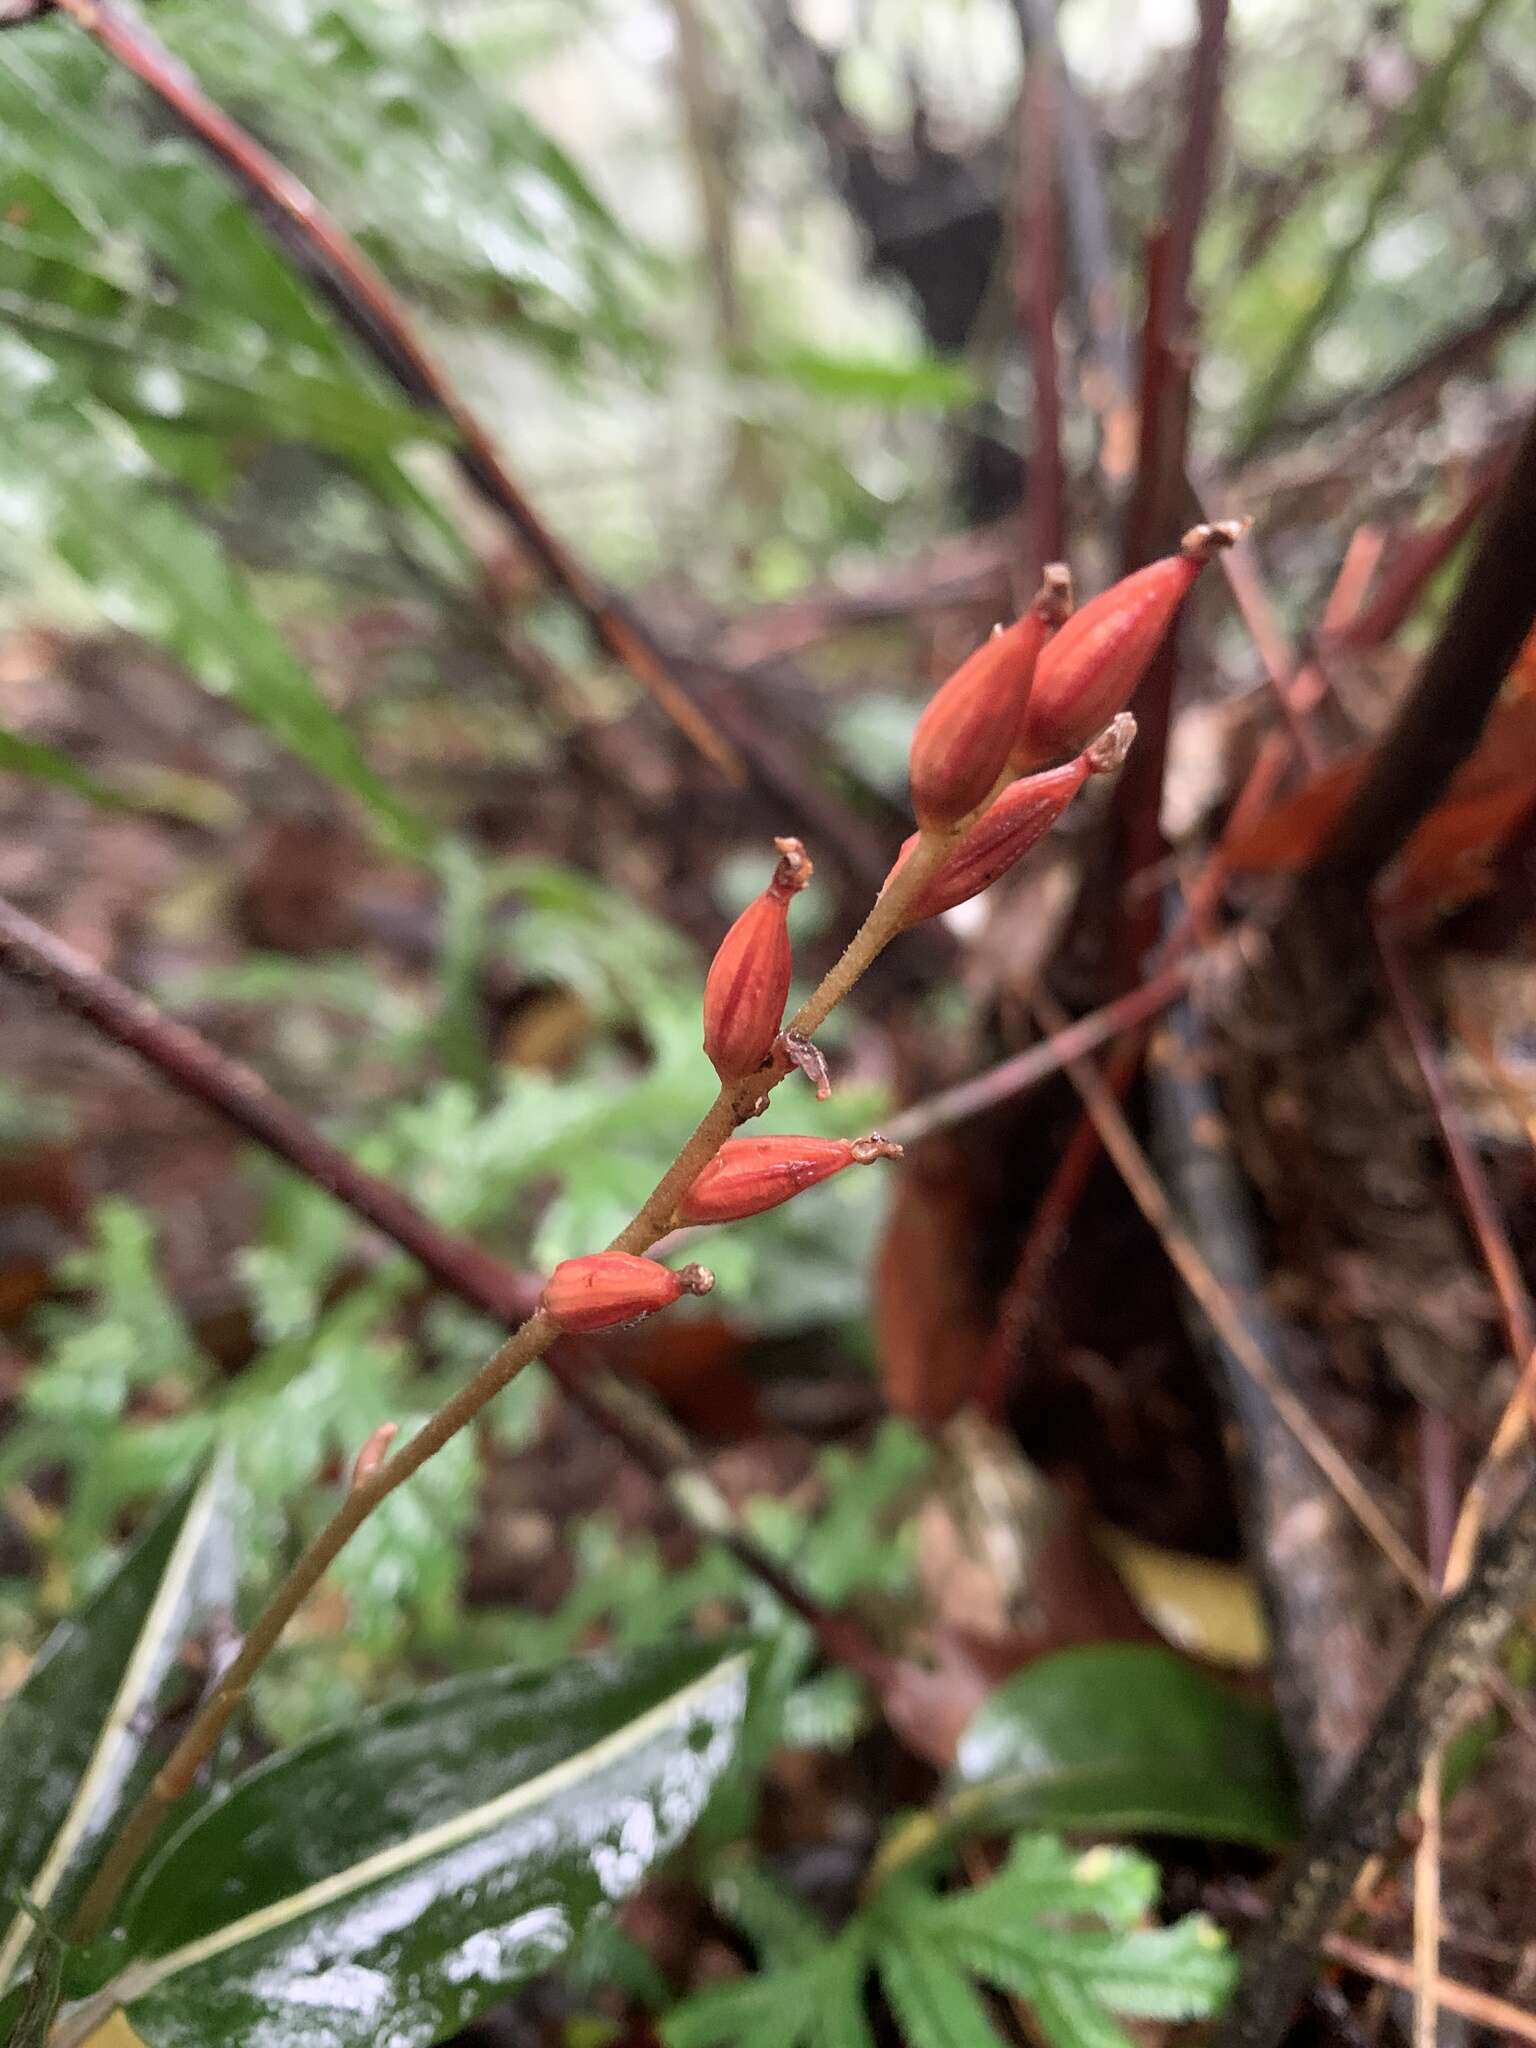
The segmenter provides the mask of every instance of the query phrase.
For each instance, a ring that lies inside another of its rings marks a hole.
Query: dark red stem
[[[1025,581],[1033,589],[1045,565],[1066,558],[1065,495],[1061,442],[1061,412],[1056,328],[1061,292],[1061,253],[1056,168],[1055,89],[1050,65],[1041,61],[1029,64],[1019,102],[1018,174],[1012,277],[1018,318],[1027,342],[1033,382],[1033,408],[1024,491],[1026,528]]]

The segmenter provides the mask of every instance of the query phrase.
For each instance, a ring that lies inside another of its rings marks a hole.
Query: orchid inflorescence
[[[1074,613],[1069,572],[1060,564],[1046,568],[1041,590],[1021,618],[976,649],[936,692],[916,725],[908,763],[917,830],[902,846],[860,934],[834,971],[831,1000],[811,1004],[823,1016],[891,936],[977,896],[1016,865],[1057,822],[1088,780],[1119,768],[1135,736],[1135,721],[1125,708],[1206,561],[1241,537],[1244,523],[1231,521],[1192,528],[1177,551],[1122,579]],[[727,931],[709,969],[703,999],[704,1047],[727,1095],[745,1089],[736,1123],[760,1112],[774,1083],[796,1064],[817,1075],[820,1055],[783,1022],[792,976],[788,905],[812,877],[812,862],[798,838],[780,838],[772,878]],[[723,1138],[675,1201],[665,1227],[718,1224],[765,1212],[849,1167],[900,1156],[900,1147],[874,1133],[858,1141],[802,1136]],[[540,1306],[560,1331],[589,1334],[635,1321],[714,1285],[711,1273],[696,1264],[673,1270],[655,1259],[615,1248],[560,1263],[547,1281]]]

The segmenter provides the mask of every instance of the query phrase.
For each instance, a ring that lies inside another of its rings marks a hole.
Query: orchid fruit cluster
[[[784,1022],[792,975],[788,907],[812,877],[812,862],[798,839],[779,838],[773,876],[726,933],[710,966],[703,997],[704,1048],[719,1077],[730,1128],[760,1112],[777,1081],[798,1065],[825,1091],[825,1069],[808,1036],[891,938],[980,894],[1017,865],[1056,823],[1088,781],[1120,767],[1136,732],[1127,705],[1206,561],[1241,537],[1242,521],[1192,528],[1177,553],[1147,565],[1074,612],[1069,572],[1052,564],[1032,605],[1012,626],[997,629],[940,687],[917,721],[908,764],[917,830],[902,846],[867,919],[835,968],[787,1028]],[[900,1156],[900,1147],[874,1133],[857,1141],[803,1136],[721,1137],[671,1205],[654,1237],[679,1228],[736,1221],[771,1209],[852,1166]],[[617,1246],[558,1264],[544,1289],[541,1308],[562,1333],[585,1334],[623,1326],[713,1287],[713,1275],[697,1264],[678,1269]]]

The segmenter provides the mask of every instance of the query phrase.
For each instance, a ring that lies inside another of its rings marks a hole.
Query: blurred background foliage
[[[443,425],[412,406],[342,330],[325,295],[203,158],[67,20],[48,18],[0,40],[0,605],[11,651],[0,685],[0,772],[171,834],[183,853],[145,880],[130,965],[171,1006],[214,1015],[278,1085],[439,1218],[531,1268],[604,1241],[632,1210],[701,1103],[698,997],[709,938],[761,882],[762,826],[713,808],[703,873],[664,831],[623,852],[597,811],[552,830],[536,793],[578,739],[625,727],[642,701],[503,540],[454,470]],[[331,207],[410,305],[532,500],[586,562],[704,648],[724,619],[896,562],[1012,511],[1029,476],[1032,392],[1008,276],[1022,57],[1042,18],[1027,0],[528,0],[157,2],[154,29]],[[1325,441],[1446,340],[1534,297],[1529,151],[1536,73],[1529,0],[1238,0],[1221,162],[1198,250],[1197,461],[1243,475],[1285,603],[1303,618],[1327,567],[1308,487]],[[32,1356],[0,1474],[47,1568],[0,1586],[23,1641],[102,1575],[125,1510],[168,1489],[221,1433],[247,1482],[247,1558],[268,1560],[373,1424],[418,1416],[494,1344],[489,1326],[419,1294],[407,1263],[365,1242],[326,1197],[263,1165],[247,1173],[234,1299],[246,1333],[238,1372],[177,1294],[152,1197],[98,1202],[50,1300],[23,1325]],[[274,1659],[256,1702],[266,1733],[289,1740],[423,1667],[555,1656],[604,1630],[642,1641],[706,1601],[764,1602],[709,1551],[685,1569],[594,1510],[567,1527],[564,1582],[548,1613],[463,1603],[463,1549],[478,1523],[476,1448],[462,1438],[372,1520],[336,1570],[345,1622],[323,1612]],[[1128,480],[1123,388],[1141,312],[1141,242],[1161,210],[1194,11],[1180,0],[1065,0],[1060,48],[1093,113],[1112,247],[1106,300],[1070,273],[1060,319],[1078,559],[1091,588],[1111,563]],[[862,1367],[879,1176],[852,1174],[777,1214],[699,1243],[736,1327],[766,1341],[813,1330]],[[856,1453],[827,1453],[792,1507],[749,1488],[748,1520],[822,1590],[906,1598],[910,1534],[896,1536],[927,1453],[896,1424]],[[46,680],[85,649],[131,647],[223,703],[188,760],[137,760],[72,725]],[[1361,435],[1327,489],[1389,508],[1486,447],[1498,392],[1448,379],[1431,421]],[[200,941],[238,894],[253,834],[292,829],[306,862],[368,896],[367,943],[317,927],[289,946],[248,915],[239,940]],[[835,662],[817,677],[827,759],[893,790],[922,684],[908,651],[873,638],[847,697]],[[861,1041],[832,1103],[775,1106],[775,1126],[854,1133],[878,1121],[893,1075]],[[786,1632],[783,1708],[820,1745],[859,1726],[859,1703],[841,1679],[806,1688],[807,1646]],[[31,1085],[0,1108],[18,1142],[90,1136],[91,1106]],[[497,1453],[532,1440],[544,1388],[531,1374],[494,1411]],[[1531,380],[1536,342],[1512,323],[1493,336],[1501,378]],[[516,993],[489,1022],[487,987]]]
[[[567,608],[520,577],[450,465],[443,426],[410,405],[339,327],[323,290],[126,76],[61,17],[0,39],[0,514],[4,613],[13,628],[129,636],[162,652],[267,735],[266,752],[225,729],[214,779],[81,761],[13,691],[2,762],[97,801],[217,829],[234,816],[295,806],[292,761],[357,802],[381,850],[429,873],[444,905],[436,974],[401,987],[364,956],[244,951],[170,975],[162,994],[266,1020],[268,1071],[302,1096],[325,1097],[350,1062],[339,1127],[436,1215],[538,1265],[603,1240],[631,1209],[696,1098],[698,951],[598,875],[487,848],[440,738],[458,719],[483,770],[551,761],[565,725],[624,713],[633,688],[587,653]],[[153,24],[220,98],[315,188],[410,303],[536,503],[593,567],[692,619],[791,596],[865,560],[887,563],[1008,504],[1028,470],[1030,392],[1006,275],[1021,51],[1039,22],[1002,0],[472,6],[271,0],[233,11],[162,0]],[[1369,392],[1528,281],[1532,43],[1519,1],[1395,6],[1245,0],[1235,11],[1225,160],[1198,251],[1205,333],[1196,447],[1206,458]],[[48,1354],[3,1457],[8,1478],[60,1457],[74,1470],[59,1555],[90,1575],[122,1506],[176,1478],[227,1413],[266,1511],[305,1496],[344,1436],[429,1401],[435,1377],[460,1372],[489,1334],[443,1311],[419,1348],[399,1335],[403,1261],[338,1290],[354,1237],[322,1196],[273,1179],[241,1270],[261,1355],[227,1390],[157,1280],[155,1225],[121,1200],[104,1206],[69,1272],[80,1305],[47,1312]],[[1078,281],[1063,310],[1070,449],[1113,440],[1095,350],[1126,353],[1138,308],[1137,245],[1154,220],[1177,135],[1170,99],[1193,23],[1187,4],[1072,0],[1059,21],[1063,56],[1096,110],[1106,199],[1125,249],[1091,337]],[[879,1198],[870,1178],[856,1176],[706,1248],[736,1314],[760,1332],[857,1323]],[[471,1515],[469,1446],[459,1446],[377,1521],[342,1564],[363,1646],[453,1627],[455,1550]],[[485,975],[502,967],[580,1007],[582,1049],[555,1072],[495,1060],[477,1011]],[[873,676],[832,728],[877,785],[899,765],[915,697]],[[1433,428],[1364,457],[1379,491],[1479,440],[1478,394],[1450,387]],[[520,631],[565,663],[577,703],[534,702],[498,644],[510,574]],[[1081,550],[1100,561],[1124,470],[1105,458],[1083,486]],[[752,860],[727,848],[701,929],[757,887]],[[849,1088],[814,1123],[853,1131],[877,1113],[880,1092]],[[343,652],[396,606],[412,629],[367,645],[366,688]],[[985,261],[935,266],[958,237]],[[1533,344],[1515,335],[1506,367],[1530,370]],[[1271,544],[1286,550],[1282,473]]]

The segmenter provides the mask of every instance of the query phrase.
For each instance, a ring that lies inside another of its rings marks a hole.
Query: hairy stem
[[[925,831],[896,879],[883,892],[837,962],[790,1020],[789,1032],[809,1037],[848,994],[880,953],[905,928],[910,909],[971,822],[988,806],[983,804],[971,816],[944,831]]]

